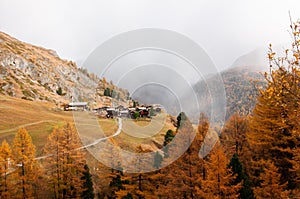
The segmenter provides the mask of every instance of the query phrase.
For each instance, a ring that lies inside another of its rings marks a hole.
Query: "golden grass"
[[[18,126],[30,123],[33,123],[45,120],[61,121],[63,120],[68,121],[72,121],[72,113],[61,111],[54,111],[55,105],[51,103],[43,102],[34,102],[26,100],[11,97],[0,95],[0,133],[5,130],[18,127]]]
[[[72,112],[58,111],[54,111],[55,104],[44,102],[36,102],[0,95],[0,139],[1,143],[5,139],[11,144],[14,136],[20,127],[25,127],[32,137],[33,142],[36,147],[38,156],[41,155],[48,136],[52,131],[54,127],[61,126],[66,122],[74,122],[73,116]],[[173,125],[169,122],[165,122],[160,127],[158,131],[156,128],[161,118],[166,117],[163,114],[153,119],[138,119],[140,120],[123,119],[123,130],[120,135],[113,138],[114,142],[124,149],[127,150],[133,151],[141,144],[148,144],[153,145],[153,141],[162,144],[164,139],[164,135],[168,129],[175,129]],[[79,132],[84,134],[88,138],[93,138],[94,140],[102,137],[106,137],[110,136],[116,132],[118,128],[118,123],[116,119],[95,119],[95,116],[87,112],[75,113],[77,114],[81,114],[82,122],[88,124],[91,120],[95,120],[93,124],[84,126],[87,129]],[[99,130],[98,124],[104,133],[98,135],[96,130]],[[145,131],[138,131],[141,129],[148,129]],[[125,132],[129,130],[131,132]]]
[[[118,123],[116,119],[99,119],[99,122],[98,120],[100,127],[101,125],[101,128],[106,136],[110,136],[114,134],[117,131],[118,127]]]
[[[5,138],[11,144],[14,136],[20,127],[24,127],[29,132],[32,137],[33,142],[36,146],[37,150],[37,154],[41,154],[42,149],[45,143],[46,143],[47,137],[54,127],[58,125],[61,125],[65,122],[73,122],[73,117],[71,112],[58,111],[54,111],[55,105],[50,103],[44,102],[36,102],[0,95],[0,139],[1,143]]]
[[[113,138],[114,140],[122,149],[132,151],[136,150],[137,147],[142,144],[152,145],[153,147],[153,141],[154,141],[162,145],[164,141],[164,136],[169,129],[175,130],[175,127],[169,124],[164,122],[163,125],[159,125],[156,123],[150,120],[146,120],[142,119],[143,120],[134,120],[136,121],[128,120],[123,120],[123,126],[127,126],[127,122],[130,126],[130,131],[132,132],[127,132],[123,130],[119,135]],[[139,129],[141,129],[138,127],[148,127],[140,136],[138,130]],[[132,122],[137,125],[136,127],[132,127]],[[155,131],[151,130],[155,129]],[[128,131],[128,128],[124,128],[127,129]],[[164,117],[164,115],[161,116]],[[148,137],[147,135],[148,132]]]

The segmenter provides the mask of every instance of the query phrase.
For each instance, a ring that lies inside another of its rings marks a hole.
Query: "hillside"
[[[109,88],[119,94],[121,101],[126,101],[129,94],[127,90],[115,87],[112,83],[105,82],[105,79],[100,79],[94,74],[89,74],[87,70],[82,68],[78,68],[74,62],[61,59],[55,51],[31,45],[20,41],[0,31],[0,94],[2,94],[24,99],[38,101],[47,101],[59,104],[66,103],[70,101],[83,101],[92,102],[97,105],[99,105],[110,102],[108,98],[103,97],[105,88]]]
[[[111,82],[107,82],[105,78],[100,79],[94,74],[88,73],[87,69],[78,68],[74,62],[61,59],[54,51],[22,42],[0,31],[0,140],[6,139],[10,144],[19,128],[25,127],[32,137],[34,143],[37,148],[37,155],[41,155],[47,137],[54,127],[62,126],[65,122],[74,122],[73,112],[62,111],[60,106],[71,101],[87,101],[91,107],[111,106],[113,102],[126,106],[131,102],[129,99],[129,92],[125,89],[119,88]],[[133,150],[138,147],[150,147],[155,148],[155,143],[162,145],[165,132],[169,129],[175,128],[170,120],[171,116],[167,116],[168,120],[165,122],[161,131],[157,136],[146,141],[130,138],[123,133],[116,139],[117,144],[124,147]],[[107,119],[99,119],[98,122],[101,126],[107,135],[112,135],[117,130],[117,125],[115,120]],[[137,120],[137,124],[147,126],[151,121]],[[86,112],[87,115],[95,117],[91,112]],[[128,121],[124,121],[125,128]]]
[[[227,105],[226,108],[226,119],[231,115],[236,112],[245,115],[250,114],[255,105],[258,92],[257,87],[261,87],[265,85],[264,77],[257,68],[247,67],[236,67],[238,68],[233,68],[223,72],[222,76],[224,83],[226,94]]]
[[[226,106],[225,104],[226,111],[225,120],[227,120],[229,116],[236,112],[245,115],[250,114],[256,102],[256,98],[258,93],[257,87],[261,87],[265,85],[264,78],[260,71],[260,67],[247,67],[243,66],[229,69],[220,73],[224,83],[224,87],[226,95]],[[194,89],[198,96],[200,106],[200,110],[189,110],[192,114],[198,111],[205,112],[209,115],[211,112],[210,107],[211,109],[212,98],[210,93],[214,92],[216,98],[222,98],[220,91],[219,93],[220,86],[216,80],[216,76],[212,75],[204,81],[200,81],[194,85]],[[215,104],[216,108],[214,110],[222,112],[223,105],[218,106],[218,104]],[[211,89],[208,91],[208,83]],[[199,118],[193,118],[195,122]]]
[[[30,134],[37,149],[37,156],[41,155],[48,136],[52,131],[54,127],[59,127],[63,125],[67,122],[74,122],[73,112],[63,111],[53,108],[53,103],[49,102],[31,101],[3,95],[0,94],[0,141],[5,139],[10,143],[11,143],[18,129],[22,127],[26,128]],[[127,134],[129,129],[134,133],[139,131],[135,130],[140,126],[147,126],[151,127],[151,120],[142,118],[133,122],[139,126],[135,127],[127,126],[132,124],[132,120],[124,120],[122,133],[115,138],[115,143],[125,149],[133,151],[138,147],[147,148],[151,148],[151,150],[157,150],[157,145],[162,146],[164,140],[164,136],[167,130],[171,129],[175,131],[174,118],[168,115],[167,115],[164,123],[159,132],[152,137],[146,139],[130,136]],[[106,136],[110,136],[115,133],[118,128],[117,121],[116,119],[98,119],[98,122]],[[94,132],[90,125],[86,133],[81,131],[83,138],[88,132],[92,132],[93,139],[99,134],[95,134],[99,129]],[[95,116],[89,112],[78,113],[81,114],[86,114],[85,118],[95,118]],[[152,131],[148,131],[148,133],[152,133]]]
[[[43,148],[49,134],[55,126],[61,126],[65,122],[73,122],[73,116],[71,112],[62,111],[58,111],[55,109],[53,109],[53,103],[47,102],[35,102],[27,100],[20,99],[13,97],[2,95],[0,93],[0,139],[2,142],[5,138],[8,142],[12,142],[15,134],[19,128],[24,127],[29,131],[32,137],[33,141],[37,148],[38,155],[42,154],[42,148]]]

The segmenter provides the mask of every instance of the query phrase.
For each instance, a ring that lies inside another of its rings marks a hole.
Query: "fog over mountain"
[[[268,67],[269,63],[267,58],[268,56],[267,55],[269,51],[268,46],[264,46],[266,47],[262,47],[255,49],[252,51],[237,58],[230,68],[241,67],[249,67],[253,68],[250,70],[254,70],[263,71],[268,70]],[[274,52],[276,52],[277,55],[282,56],[285,50],[285,49],[289,47],[288,44],[279,44],[272,47]]]
[[[86,68],[100,77],[105,77],[108,81],[112,80],[114,84],[128,89],[133,98],[146,102],[160,103],[175,113],[187,109],[198,112],[199,107],[207,108],[209,103],[199,100],[203,96],[201,88],[209,87],[208,79],[218,80],[214,74],[209,63],[203,63],[203,69],[199,75],[186,63],[174,57],[169,59],[168,54],[160,52],[160,55],[154,52],[141,54],[137,52],[122,58],[119,63],[115,63],[111,66],[94,63],[87,64],[84,60],[98,47],[114,36],[125,32],[147,28],[153,28],[173,31],[186,36],[202,47],[218,70],[226,70],[232,63],[232,68],[237,67],[253,68],[266,65],[266,55],[268,43],[283,43],[289,40],[286,31],[289,26],[289,10],[292,17],[296,18],[300,8],[298,0],[270,1],[272,0],[261,1],[257,0],[247,1],[230,0],[226,1],[211,1],[207,0],[177,1],[168,0],[164,1],[112,0],[97,1],[93,0],[82,1],[74,0],[61,1],[55,0],[42,2],[35,0],[22,1],[14,0],[2,0],[0,8],[0,30],[24,41],[51,49],[55,49],[61,57],[76,61],[80,67]],[[101,73],[97,68],[108,68],[105,73]],[[256,50],[248,54],[249,51],[263,45],[261,50]],[[220,81],[216,81],[214,88],[221,85]],[[119,51],[122,46],[114,48],[115,52]],[[214,90],[217,94],[224,93],[220,90]],[[204,86],[195,86],[204,81]],[[179,41],[175,40],[169,44],[175,44]],[[246,54],[237,59],[241,54]],[[174,103],[170,102],[173,98]]]
[[[258,47],[267,45],[274,42],[285,42],[289,39],[286,33],[289,23],[288,11],[295,19],[300,11],[299,0],[263,0],[240,1],[236,0],[219,1],[203,0],[192,0],[188,1],[180,0],[175,1],[171,0],[159,1],[146,0],[142,1],[138,0],[88,0],[84,1],[74,0],[61,1],[57,0],[46,1],[30,0],[25,1],[15,0],[2,0],[0,4],[0,30],[5,32],[23,41],[47,48],[56,50],[62,58],[76,61],[79,67],[92,50],[114,35],[128,31],[148,27],[172,30],[188,36],[202,46],[207,52],[219,69],[226,69],[238,56]]]
[[[268,47],[264,48],[258,48],[240,57],[233,63],[229,69],[222,71],[219,75],[215,74],[206,74],[203,78],[196,82],[193,82],[191,89],[183,89],[184,85],[180,82],[184,80],[177,79],[171,83],[176,87],[183,86],[179,95],[174,95],[169,88],[167,89],[159,85],[149,86],[143,86],[136,90],[132,95],[132,97],[142,102],[157,102],[162,104],[166,104],[167,110],[172,111],[172,114],[176,115],[181,111],[183,111],[190,115],[193,122],[197,122],[199,114],[199,112],[205,112],[210,116],[211,120],[227,119],[229,115],[238,112],[241,114],[249,114],[254,106],[257,93],[256,86],[264,86],[265,84],[262,73],[269,70],[267,57]],[[273,49],[278,55],[282,55],[285,49],[284,45],[278,45],[273,47]],[[174,76],[170,72],[169,77]],[[219,85],[222,80],[223,85]],[[219,77],[221,80],[217,81]]]

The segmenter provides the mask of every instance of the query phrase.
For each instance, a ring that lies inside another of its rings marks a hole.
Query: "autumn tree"
[[[161,198],[198,198],[197,194],[195,190],[195,186],[200,186],[199,176],[197,175],[202,174],[203,170],[202,164],[199,157],[199,150],[203,141],[203,133],[205,134],[205,132],[196,132],[191,123],[184,113],[182,113],[178,116],[177,121],[178,125],[176,135],[172,140],[173,140],[168,146],[168,157],[161,163],[164,165],[170,165],[165,168],[163,168],[161,172],[165,177],[159,183],[159,189],[157,192]],[[188,148],[176,161],[171,164],[170,159],[181,153],[184,148]],[[206,123],[204,124],[198,124],[201,125],[209,125]],[[204,126],[204,131],[207,129]]]
[[[123,185],[125,182],[123,173],[122,162],[121,149],[113,138],[110,138],[98,144],[99,150],[100,151],[98,159],[102,161],[99,164],[99,168],[101,171],[101,173],[99,173],[99,179],[100,177],[103,181],[101,185],[98,185],[102,191],[102,195],[105,197],[110,198],[116,198],[116,192],[117,192],[121,189],[123,189]]]
[[[200,113],[199,123],[198,128],[198,137],[200,138],[201,144],[205,147],[204,139],[206,136],[209,130],[210,125],[209,121],[207,117],[204,113]],[[205,180],[206,178],[206,170],[205,161],[206,157],[201,157],[201,159],[200,159],[202,171],[200,175],[200,179]],[[205,149],[204,150],[205,152]]]
[[[241,187],[240,184],[233,185],[233,183],[236,178],[236,176],[232,173],[232,169],[227,167],[228,163],[228,160],[225,154],[224,150],[218,142],[209,155],[207,162],[206,160],[207,168],[207,178],[203,181],[203,185],[201,188],[197,188],[197,192],[205,198],[238,198],[239,194],[238,192]]]
[[[270,72],[265,74],[267,85],[265,89],[260,89],[256,105],[253,111],[253,115],[250,119],[249,124],[249,131],[247,137],[250,143],[253,152],[252,159],[252,169],[251,176],[255,183],[258,184],[258,177],[261,171],[262,163],[267,160],[272,161],[281,175],[280,184],[288,183],[287,189],[293,189],[298,186],[294,179],[295,174],[293,169],[295,151],[300,145],[299,131],[300,99],[300,91],[299,87],[300,73],[299,69],[300,47],[300,22],[291,23],[291,32],[293,37],[293,41],[291,49],[287,49],[284,56],[276,57],[276,53],[272,49],[271,44],[269,51]]]
[[[265,163],[265,167],[259,177],[260,183],[260,185],[254,188],[254,193],[256,198],[259,199],[263,199],[267,198],[278,199],[288,198],[289,193],[290,192],[285,190],[286,186],[287,186],[287,182],[283,184],[280,183],[280,173],[278,173],[278,170],[274,164],[269,161]]]
[[[294,190],[292,190],[291,195],[295,198],[299,198],[300,196],[300,149],[299,147],[295,149],[294,150],[294,157],[292,161],[291,159],[291,161],[293,165],[292,169],[291,170],[294,174],[294,180],[296,184],[296,186]]]
[[[34,197],[35,184],[37,176],[36,174],[38,171],[37,165],[35,159],[35,146],[33,145],[31,137],[24,127],[18,130],[18,131],[13,141],[12,157],[16,165],[13,173],[14,183],[14,189],[16,198],[21,198],[25,199]]]
[[[140,199],[153,198],[158,198],[153,194],[155,194],[154,189],[155,189],[150,182],[150,179],[148,179],[148,174],[143,173],[133,174],[128,174],[124,173],[124,175],[119,176],[122,178],[118,181],[122,183],[121,187],[116,192],[116,198],[136,198]]]
[[[155,158],[150,155],[145,157],[142,154],[146,152],[151,152],[149,151],[144,151],[141,147],[137,147],[135,151],[135,157],[130,160],[129,166],[126,171],[125,169],[121,176],[122,188],[116,192],[117,198],[130,198],[147,199],[156,198],[155,193],[156,188],[153,182],[158,179],[158,173],[154,171],[149,173],[143,172],[148,169],[153,169],[155,164]]]
[[[81,145],[79,138],[73,125],[69,123],[62,128],[55,128],[49,136],[44,150],[46,155],[48,156],[45,161],[45,166],[46,174],[48,177],[48,181],[51,192],[52,190],[54,198],[78,198],[82,194],[84,190],[83,188],[84,182],[82,178],[84,175],[84,168],[85,162],[83,156],[83,152],[79,149]]]
[[[235,153],[239,156],[241,156],[247,146],[246,133],[248,129],[248,122],[246,117],[241,116],[237,113],[235,113],[227,120],[221,134],[220,138],[222,145],[226,151],[226,153],[230,159]]]
[[[229,117],[229,118],[226,122],[223,128],[221,133],[220,140],[228,158],[231,158],[230,166],[232,166],[233,171],[237,176],[235,183],[243,182],[243,186],[240,191],[240,198],[254,198],[253,193],[251,189],[251,182],[248,175],[249,170],[251,170],[251,156],[252,152],[248,141],[246,135],[248,131],[248,119],[246,116],[242,116],[236,113]]]
[[[1,197],[0,198],[5,198],[3,199],[11,198],[12,187],[12,183],[11,180],[8,175],[12,168],[11,150],[9,145],[6,140],[4,140],[0,148],[0,162],[1,160],[0,169],[0,195]]]

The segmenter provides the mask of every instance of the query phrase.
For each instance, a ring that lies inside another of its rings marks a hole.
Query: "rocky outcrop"
[[[104,80],[99,79],[96,75],[87,73],[87,71],[77,67],[75,63],[71,61],[61,59],[55,51],[31,45],[20,41],[0,31],[0,94],[3,94],[25,99],[32,100],[50,101],[58,104],[65,103],[69,101],[87,101],[95,103],[104,103],[102,98],[105,87],[108,87],[121,93],[121,98],[125,101],[128,96],[128,91],[118,88]]]

